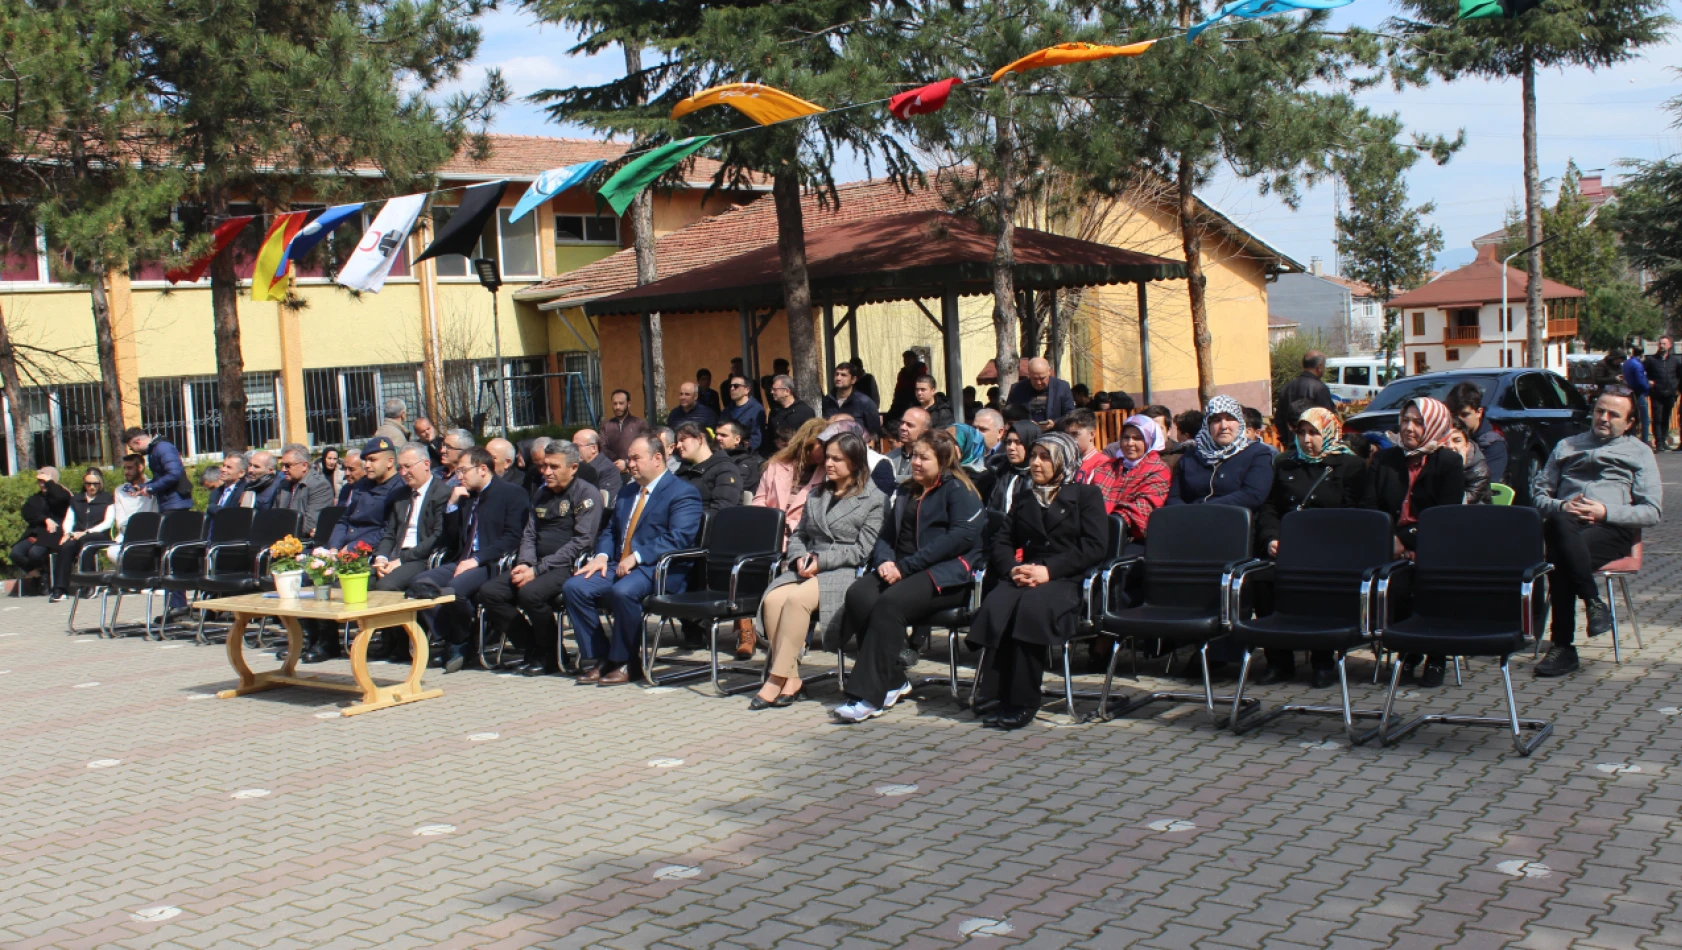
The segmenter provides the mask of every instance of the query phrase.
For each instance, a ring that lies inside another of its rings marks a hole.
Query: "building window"
[[[1449,348],[1445,350],[1445,361],[1450,362],[1459,361],[1459,352],[1457,348]]]
[[[1506,332],[1510,333],[1514,331],[1513,309],[1509,307],[1505,312],[1505,328]]]
[[[1421,338],[1425,335],[1425,312],[1414,312],[1412,315],[1413,335]]]
[[[434,258],[437,276],[441,278],[464,278],[472,275],[469,258],[456,254],[444,254]],[[432,210],[434,238],[456,212],[457,208],[453,206],[435,206]],[[483,235],[474,247],[472,257],[486,257]]]
[[[1423,352],[1416,352],[1414,355],[1414,365],[1413,372],[1415,375],[1422,374],[1428,371],[1427,355]]]
[[[611,216],[593,216],[556,214],[555,222],[555,244],[610,244],[615,246],[619,245],[619,219]]]
[[[539,277],[535,214],[527,214],[518,221],[510,221],[511,209],[498,209],[498,220],[500,235],[501,265],[503,278]]]
[[[38,282],[41,276],[41,263],[38,231],[32,222],[13,212],[0,210],[0,282]]]

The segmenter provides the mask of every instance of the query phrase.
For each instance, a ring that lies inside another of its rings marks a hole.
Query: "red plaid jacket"
[[[1171,484],[1171,471],[1156,452],[1150,452],[1131,471],[1125,470],[1121,459],[1117,458],[1093,470],[1089,482],[1102,490],[1108,514],[1121,514],[1126,524],[1129,540],[1135,542],[1144,540],[1151,512],[1165,503]]]

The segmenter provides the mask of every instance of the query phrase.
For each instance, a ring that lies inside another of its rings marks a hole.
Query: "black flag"
[[[471,256],[487,222],[495,212],[507,187],[507,181],[499,181],[467,188],[454,214],[438,231],[434,240],[416,259],[416,263],[447,254],[457,254],[467,257]]]

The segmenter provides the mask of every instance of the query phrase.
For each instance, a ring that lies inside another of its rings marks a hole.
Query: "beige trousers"
[[[819,610],[821,595],[819,581],[814,577],[778,587],[766,594],[763,603],[763,613],[766,632],[770,645],[770,675],[788,678],[798,676],[799,663],[813,615]]]

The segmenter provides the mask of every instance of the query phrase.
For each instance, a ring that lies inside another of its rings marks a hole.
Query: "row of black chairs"
[[[1493,506],[1446,506],[1421,513],[1415,559],[1393,558],[1392,524],[1385,513],[1362,510],[1320,510],[1291,513],[1281,522],[1280,555],[1273,561],[1255,556],[1251,512],[1234,506],[1163,507],[1154,513],[1143,556],[1123,558],[1127,537],[1122,519],[1112,516],[1108,558],[1083,579],[1088,608],[1076,636],[1062,651],[1060,698],[1074,717],[1077,697],[1098,700],[1093,719],[1108,720],[1159,703],[1197,703],[1240,734],[1292,713],[1338,716],[1351,743],[1394,743],[1428,723],[1509,728],[1516,750],[1527,756],[1552,732],[1551,722],[1519,718],[1508,658],[1535,641],[1542,621],[1541,586],[1552,567],[1544,559],[1541,521],[1534,509]],[[666,683],[710,675],[717,692],[728,695],[756,688],[756,683],[725,686],[724,673],[766,674],[767,669],[722,665],[717,638],[722,625],[757,614],[761,596],[782,557],[783,520],[775,509],[727,508],[708,518],[701,546],[669,555],[658,564],[656,593],[644,607],[659,623],[644,632],[643,663],[650,683]],[[1423,655],[1497,658],[1507,698],[1507,717],[1428,714],[1397,724],[1394,705],[1404,664],[1394,662],[1383,710],[1357,709],[1351,704],[1346,657],[1355,650],[1371,650],[1379,669],[1389,656]],[[1244,694],[1254,650],[1331,651],[1339,671],[1339,705],[1286,705],[1263,713],[1259,701]],[[1124,644],[1133,655],[1194,650],[1201,667],[1202,691],[1144,691],[1128,697],[1114,696],[1115,668]],[[711,623],[711,661],[703,667],[656,674],[662,629],[680,619]],[[977,682],[960,679],[958,641],[978,608],[987,582],[979,569],[967,604],[933,617],[930,625],[946,629],[949,676],[918,680],[914,686],[948,685],[955,700],[967,685],[972,706]],[[1101,638],[1115,641],[1101,691],[1076,692],[1070,652],[1076,642]],[[1242,668],[1233,694],[1216,696],[1209,672],[1209,647],[1224,640],[1242,654]],[[685,560],[705,564],[705,582],[683,593],[665,592],[669,568]],[[835,671],[810,677],[846,679],[844,654]],[[990,512],[986,532],[1002,530],[1003,516]],[[1358,730],[1358,719],[1379,719],[1376,729]],[[985,652],[975,666],[986,669]]]

